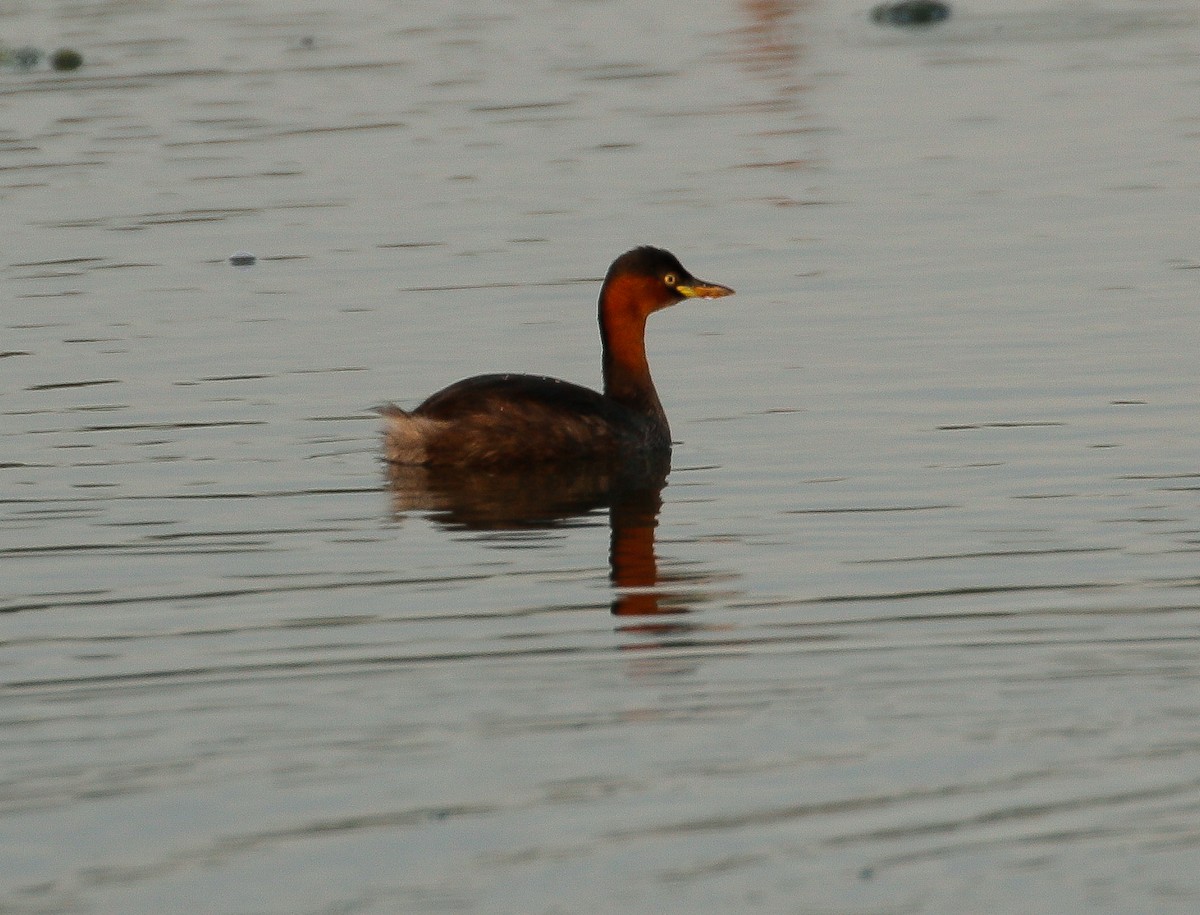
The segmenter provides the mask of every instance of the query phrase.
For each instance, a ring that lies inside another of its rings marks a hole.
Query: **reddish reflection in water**
[[[797,19],[812,6],[811,0],[743,0],[740,4],[749,22],[734,33],[739,45],[734,58],[747,71],[770,81],[776,88],[776,103],[788,107],[793,105],[793,97],[809,87],[798,75],[798,66],[805,54],[805,45],[797,38],[803,31]]]
[[[610,509],[610,580],[618,592],[611,607],[613,614],[620,616],[650,616],[685,613],[687,608],[671,602],[673,598],[657,591],[659,583],[658,563],[655,548],[655,536],[662,502],[660,485],[629,493],[613,502]]]

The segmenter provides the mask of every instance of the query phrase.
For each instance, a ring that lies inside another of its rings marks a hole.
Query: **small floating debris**
[[[229,256],[228,261],[232,266],[239,267],[247,267],[254,266],[257,262],[257,257],[253,253],[245,251],[239,251]]]
[[[879,23],[900,26],[925,26],[944,21],[950,17],[950,6],[940,0],[898,0],[898,2],[877,4],[871,11],[872,20]]]
[[[50,67],[56,71],[73,71],[79,69],[83,63],[83,55],[78,51],[71,48],[58,48],[50,56]]]
[[[27,71],[35,69],[42,60],[44,53],[41,49],[33,46],[25,46],[12,50],[9,55],[13,64],[18,70]]]
[[[73,48],[59,48],[48,54],[41,48],[31,45],[12,49],[0,45],[0,65],[23,72],[30,72],[39,68],[45,59],[54,71],[72,71],[80,68],[83,63],[83,55]]]

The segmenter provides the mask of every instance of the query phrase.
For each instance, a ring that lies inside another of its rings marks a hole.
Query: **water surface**
[[[1200,15],[1173,3],[957,4],[951,21],[927,30],[881,29],[854,5],[815,2],[450,4],[60,4],[3,11],[6,41],[80,48],[81,72],[0,73],[0,195],[7,218],[0,374],[1,645],[0,909],[15,912],[1189,912],[1197,909],[1200,464],[1197,460],[1196,62]],[[651,323],[651,363],[678,442],[669,477],[629,487],[587,478],[529,487],[389,478],[378,460],[377,402],[409,404],[469,373],[517,369],[599,383],[594,297],[609,261],[640,242],[670,247],[699,275],[737,288],[737,298],[679,306]]]

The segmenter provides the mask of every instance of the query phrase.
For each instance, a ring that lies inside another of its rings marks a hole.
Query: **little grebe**
[[[410,412],[391,404],[384,407],[386,460],[397,464],[478,467],[590,460],[615,460],[669,453],[671,440],[667,419],[651,378],[644,343],[645,322],[649,314],[691,297],[716,298],[733,294],[732,288],[695,279],[670,252],[652,247],[638,247],[616,258],[606,276],[598,299],[604,393],[553,378],[521,374],[494,374],[467,378],[436,393]]]

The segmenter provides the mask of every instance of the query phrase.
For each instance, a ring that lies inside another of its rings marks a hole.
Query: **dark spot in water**
[[[255,265],[257,261],[257,257],[252,253],[244,251],[239,251],[229,256],[228,260],[230,264],[236,267],[249,267]]]
[[[882,3],[874,7],[871,12],[872,21],[900,26],[920,26],[934,24],[948,19],[950,15],[950,6],[939,0],[900,0],[900,2]]]
[[[58,71],[73,71],[78,69],[82,66],[83,58],[81,53],[71,48],[60,48],[51,53],[50,60],[50,64],[53,70]]]
[[[26,71],[31,70],[37,67],[41,60],[44,52],[39,48],[31,46],[26,46],[15,49],[11,53],[11,59],[14,65],[20,70]]]

